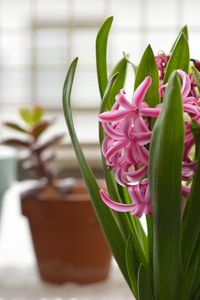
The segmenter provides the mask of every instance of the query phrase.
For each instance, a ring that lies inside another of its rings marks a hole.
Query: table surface
[[[19,193],[29,183],[16,183],[5,193],[1,219],[0,234],[0,300],[67,300],[120,300],[124,299],[129,300],[133,300],[133,297],[122,276],[115,262],[113,261],[110,273],[108,279],[102,283],[87,285],[66,284],[61,286],[56,286],[44,283],[40,281],[35,263],[35,259],[27,221],[21,214],[19,202]]]

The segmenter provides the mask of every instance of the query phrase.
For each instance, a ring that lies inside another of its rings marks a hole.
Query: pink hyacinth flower
[[[146,179],[145,181],[138,184],[129,188],[129,193],[134,203],[130,204],[123,204],[113,200],[101,189],[100,191],[100,195],[103,201],[107,206],[116,211],[121,212],[132,212],[130,213],[136,216],[141,217],[143,213],[147,214],[151,214],[152,212],[148,182]]]
[[[99,120],[102,122],[110,122],[117,121],[123,119],[127,117],[134,117],[136,112],[137,113],[141,113],[141,115],[154,117],[158,116],[158,115],[160,111],[158,108],[149,108],[148,104],[143,102],[148,89],[151,84],[151,77],[147,76],[144,80],[138,87],[134,93],[132,100],[132,103],[129,102],[126,96],[124,89],[122,89],[118,95],[116,97],[116,102],[124,109],[122,110],[117,109],[107,112],[101,113],[99,116]]]
[[[113,106],[111,111],[100,114],[99,118],[105,133],[105,137],[102,146],[102,152],[108,166],[113,172],[117,183],[127,188],[133,203],[129,204],[122,204],[111,199],[103,190],[99,191],[103,201],[111,208],[120,212],[130,212],[134,215],[141,217],[143,213],[147,215],[152,213],[152,209],[148,181],[149,155],[149,146],[151,139],[150,121],[149,117],[157,117],[162,109],[162,103],[158,104],[155,108],[150,108],[148,104],[143,100],[151,83],[151,77],[146,77],[136,90],[133,96],[132,104],[127,98],[123,88],[116,97],[116,101]],[[191,121],[186,120],[185,123],[185,134],[184,149],[182,165],[182,197],[187,198],[189,195],[191,187],[188,183],[193,176],[196,169],[196,161],[192,160],[190,155],[192,147],[195,143],[191,127]],[[181,92],[184,112],[200,123],[200,118],[199,99],[195,96],[194,86],[191,82],[192,78],[188,74],[181,70],[176,70],[181,79]],[[160,94],[164,96],[166,84],[160,86]]]
[[[187,113],[199,123],[200,123],[200,110],[196,97],[195,99],[194,85],[192,77],[182,70],[178,69],[177,72],[180,76],[181,80],[181,93],[183,101],[183,106],[184,112],[186,112]],[[159,90],[159,94],[163,97],[165,93],[165,89],[168,84],[168,83],[165,84],[160,86]]]

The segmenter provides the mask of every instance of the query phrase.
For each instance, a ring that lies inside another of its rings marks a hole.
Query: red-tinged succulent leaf
[[[14,147],[20,147],[29,148],[30,144],[28,141],[18,139],[12,138],[4,140],[3,140],[2,144],[5,145],[6,145]]]
[[[17,124],[12,122],[5,122],[3,125],[10,128],[23,133],[27,133],[26,129],[23,128]]]
[[[37,139],[48,127],[52,125],[53,122],[51,121],[42,121],[40,122],[33,127],[30,132],[30,133],[33,137]]]
[[[36,143],[32,149],[35,152],[40,153],[47,149],[48,148],[54,146],[60,142],[63,138],[65,134],[61,134],[57,135],[53,138],[50,140],[46,142],[41,145],[40,143],[40,145]]]
[[[28,108],[24,107],[22,107],[21,109],[20,107],[19,113],[24,122],[28,124],[28,125],[32,125],[33,123],[32,117],[32,113]]]
[[[32,120],[34,124],[35,124],[41,120],[44,115],[44,109],[40,106],[35,106],[34,108],[33,106],[32,115]]]

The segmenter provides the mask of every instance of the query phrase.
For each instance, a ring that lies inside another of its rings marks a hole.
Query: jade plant
[[[53,120],[47,120],[44,116],[45,110],[39,106],[35,106],[30,109],[23,107],[19,109],[20,120],[21,119],[19,124],[14,122],[5,122],[4,125],[5,126],[16,131],[21,134],[22,137],[11,138],[5,139],[2,142],[3,144],[18,148],[25,150],[22,160],[22,166],[30,175],[35,177],[39,179],[41,178],[45,179],[46,184],[54,184],[54,180],[56,177],[50,165],[55,158],[55,155],[50,152],[50,148],[53,146],[57,146],[61,141],[64,135],[62,134],[58,134],[42,141],[41,137],[46,131],[54,122]]]
[[[100,189],[81,149],[74,127],[70,101],[71,91],[78,60],[74,59],[68,70],[63,89],[63,107],[66,121],[82,174],[87,186],[101,226],[121,271],[135,298],[141,300],[200,300],[200,143],[200,82],[199,61],[190,57],[188,42],[188,31],[186,25],[180,32],[171,49],[168,53],[161,51],[155,54],[149,44],[146,49],[137,68],[125,54],[109,75],[107,65],[107,41],[113,18],[111,17],[104,22],[99,31],[96,40],[96,52],[97,74],[101,101],[99,119],[99,140],[105,177],[107,184],[107,191]],[[128,96],[124,87],[128,64],[132,69],[134,80],[132,97]],[[146,228],[142,227],[141,217],[146,218]]]

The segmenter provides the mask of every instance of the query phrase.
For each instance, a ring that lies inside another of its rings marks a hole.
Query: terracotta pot
[[[45,192],[45,196],[37,195],[33,193],[26,193],[21,196],[22,214],[28,218],[40,274],[43,280],[51,283],[60,284],[70,281],[83,284],[101,281],[107,278],[111,260],[111,253],[104,238],[98,223],[96,217],[83,181],[79,180],[67,195],[58,197],[55,193]]]

